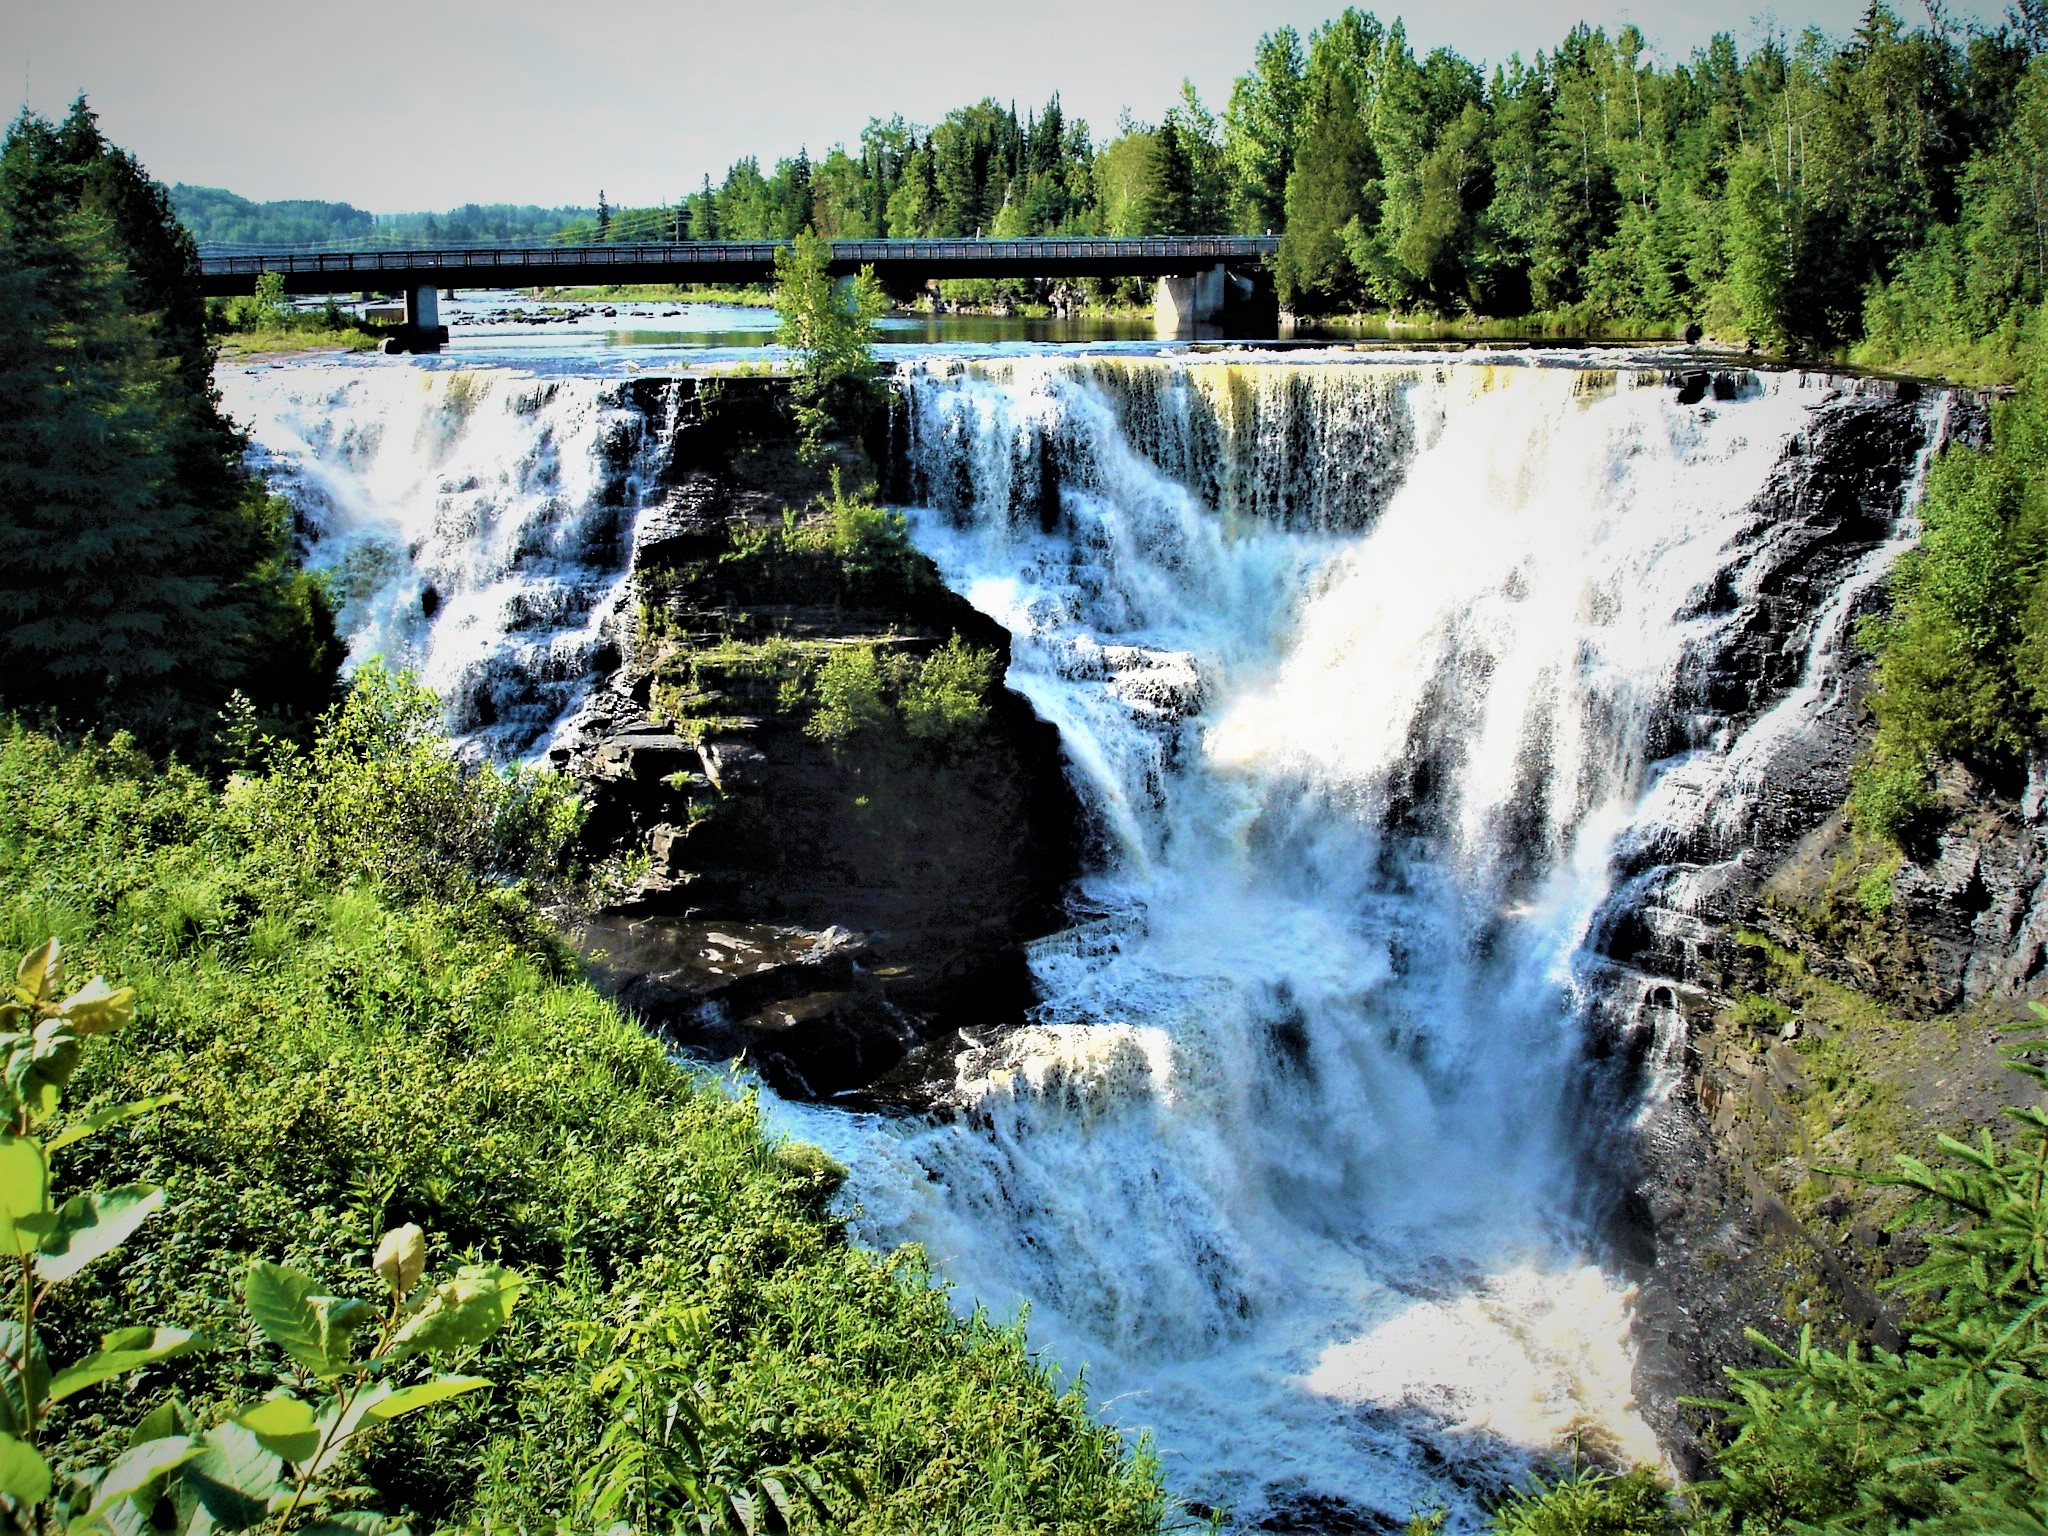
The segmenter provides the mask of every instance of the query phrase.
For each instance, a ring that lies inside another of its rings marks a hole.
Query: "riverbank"
[[[853,1247],[829,1204],[843,1173],[818,1149],[768,1136],[751,1095],[719,1075],[688,1068],[591,990],[524,885],[501,884],[504,870],[544,871],[562,828],[544,788],[458,771],[434,732],[434,703],[372,679],[310,758],[286,754],[222,787],[127,749],[67,744],[0,720],[0,819],[11,855],[0,875],[0,944],[16,954],[56,933],[78,978],[101,973],[139,992],[138,1020],[117,1049],[89,1050],[72,1090],[81,1107],[176,1095],[95,1142],[94,1178],[166,1185],[172,1205],[106,1264],[55,1296],[44,1321],[69,1359],[100,1333],[145,1317],[219,1342],[152,1370],[120,1403],[104,1396],[60,1409],[43,1447],[58,1467],[101,1464],[125,1447],[128,1420],[171,1393],[207,1422],[252,1392],[238,1297],[252,1260],[287,1262],[350,1296],[365,1282],[361,1252],[387,1227],[418,1222],[435,1252],[485,1256],[527,1277],[514,1322],[472,1360],[495,1388],[389,1429],[350,1476],[377,1508],[427,1529],[581,1529],[620,1475],[677,1489],[675,1513],[814,1480],[831,1516],[799,1518],[797,1528],[876,1533],[968,1529],[1152,1532],[1164,1511],[1156,1472],[1032,1359],[1016,1326],[953,1315],[917,1249],[872,1254]],[[672,1438],[638,1416],[651,1404],[691,1429]],[[493,825],[522,828],[495,852]],[[625,1474],[622,1449],[647,1459]]]

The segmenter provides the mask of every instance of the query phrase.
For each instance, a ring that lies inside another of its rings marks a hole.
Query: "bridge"
[[[277,273],[286,293],[401,292],[406,296],[407,332],[413,344],[431,347],[446,336],[437,319],[441,290],[656,283],[741,284],[770,280],[776,255],[790,241],[468,247],[362,251],[202,249],[200,287],[207,296],[250,294],[263,274]],[[1190,236],[1117,239],[930,239],[833,241],[829,271],[848,277],[869,266],[891,290],[902,294],[936,278],[1077,277],[1151,277],[1159,279],[1155,302],[1161,324],[1178,332],[1217,323],[1232,301],[1249,298],[1259,286],[1257,274],[1279,246],[1274,237]]]

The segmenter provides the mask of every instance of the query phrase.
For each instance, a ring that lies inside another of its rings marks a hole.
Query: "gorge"
[[[781,1124],[844,1161],[855,1233],[873,1247],[922,1242],[964,1306],[1028,1310],[1031,1342],[1077,1372],[1110,1422],[1153,1436],[1175,1491],[1250,1527],[1374,1531],[1438,1504],[1467,1515],[1545,1452],[1686,1464],[1696,1446],[1676,1398],[1713,1388],[1736,1335],[1777,1293],[1739,1285],[1765,1205],[1709,1188],[1701,1166],[1740,1163],[1705,1096],[1693,1035],[1722,1003],[1764,879],[1840,805],[1856,731],[1854,625],[1906,541],[1925,457],[1949,435],[1982,430],[1969,396],[1819,374],[1708,368],[1674,355],[1500,355],[1186,354],[905,362],[867,453],[942,585],[808,603],[711,585],[673,625],[689,644],[892,645],[924,658],[953,636],[1006,656],[1008,690],[974,754],[925,762],[909,808],[869,805],[765,689],[682,721],[653,692],[649,571],[729,571],[736,530],[774,527],[788,498],[746,450],[781,451],[771,384],[319,362],[222,371],[224,395],[330,578],[353,654],[411,665],[446,701],[450,731],[479,756],[557,760],[584,775],[615,833],[669,849],[604,942],[682,1045],[757,1059]],[[745,857],[818,846],[857,866],[862,815],[899,815],[916,857],[812,884],[800,910],[767,911]],[[782,823],[719,851],[688,808],[754,797]],[[804,1002],[787,1026],[833,1043],[781,1046],[747,1022]],[[761,980],[744,1019],[726,969]]]

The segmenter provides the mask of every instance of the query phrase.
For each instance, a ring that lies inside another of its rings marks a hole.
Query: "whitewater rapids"
[[[1603,1262],[1594,1224],[1614,1120],[1589,1086],[1588,1041],[1606,972],[1587,945],[1622,851],[1750,790],[1743,727],[1703,708],[1697,686],[1771,572],[1763,491],[1834,381],[1742,373],[1722,397],[1686,406],[1656,365],[1049,357],[906,365],[896,378],[913,534],[951,585],[1013,634],[1010,684],[1057,726],[1094,838],[1067,929],[1033,946],[1040,1003],[1030,1024],[963,1052],[945,1117],[895,1120],[772,1103],[777,1123],[843,1158],[860,1241],[924,1244],[961,1307],[1029,1308],[1029,1336],[1126,1433],[1151,1435],[1174,1493],[1274,1530],[1350,1530],[1443,1505],[1459,1526],[1549,1452],[1655,1464],[1660,1453],[1631,1396],[1630,1287]],[[655,392],[591,377],[306,363],[222,372],[226,406],[253,431],[255,459],[298,504],[309,563],[331,575],[351,653],[412,664],[446,700],[450,728],[480,754],[535,757],[610,660],[637,516],[660,484],[668,433]],[[1817,688],[1849,611],[1841,595],[1803,631]],[[1879,577],[1896,541],[1859,566],[1858,583]]]
[[[885,1121],[786,1108],[785,1121],[848,1161],[858,1236],[877,1247],[920,1241],[963,1303],[1029,1310],[1029,1336],[1123,1429],[1152,1436],[1174,1489],[1245,1524],[1319,1530],[1446,1505],[1462,1521],[1545,1451],[1656,1465],[1661,1454],[1632,1401],[1628,1285],[1601,1267],[1587,1222],[1587,929],[1608,894],[1614,849],[1647,811],[1653,742],[1711,759],[1733,745],[1726,724],[1673,709],[1758,576],[1737,553],[1757,548],[1755,499],[1825,385],[1747,376],[1735,399],[1683,407],[1661,374],[1536,367],[1046,361],[923,367],[903,381],[917,539],[953,586],[1015,636],[1009,683],[1057,726],[1098,840],[1070,930],[1036,945],[1037,1022],[961,1057],[947,1120]]]

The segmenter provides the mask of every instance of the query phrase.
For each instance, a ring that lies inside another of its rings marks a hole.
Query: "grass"
[[[376,350],[382,338],[355,326],[338,330],[310,329],[288,325],[278,325],[226,332],[219,337],[220,352],[226,357],[265,353],[321,351],[363,352]]]
[[[20,726],[0,725],[0,942],[18,951],[55,932],[81,977],[99,971],[140,991],[137,1026],[91,1053],[71,1093],[76,1107],[175,1091],[181,1103],[105,1135],[90,1173],[98,1182],[162,1181],[172,1207],[50,1312],[61,1361],[105,1329],[139,1320],[201,1328],[217,1347],[67,1403],[46,1446],[59,1463],[107,1453],[146,1410],[174,1392],[201,1411],[262,1396],[279,1372],[246,1332],[237,1293],[252,1257],[294,1263],[346,1295],[372,1293],[361,1254],[381,1229],[410,1219],[427,1228],[435,1252],[496,1259],[532,1278],[529,1303],[473,1363],[497,1388],[398,1425],[350,1475],[380,1508],[409,1514],[416,1529],[574,1532],[592,1529],[591,1483],[620,1404],[599,1373],[694,1402],[705,1444],[656,1454],[737,1477],[792,1462],[818,1471],[833,1507],[829,1522],[799,1513],[800,1530],[1141,1532],[1157,1528],[1164,1507],[1150,1456],[1129,1451],[1029,1356],[1017,1328],[954,1315],[915,1248],[877,1256],[852,1248],[829,1204],[841,1174],[817,1149],[769,1139],[752,1099],[679,1064],[593,992],[521,887],[471,877],[428,858],[406,863],[326,818],[407,826],[403,802],[419,793],[439,807],[454,772],[400,720],[370,720],[349,752],[291,761],[222,789],[117,745],[69,745]]]

